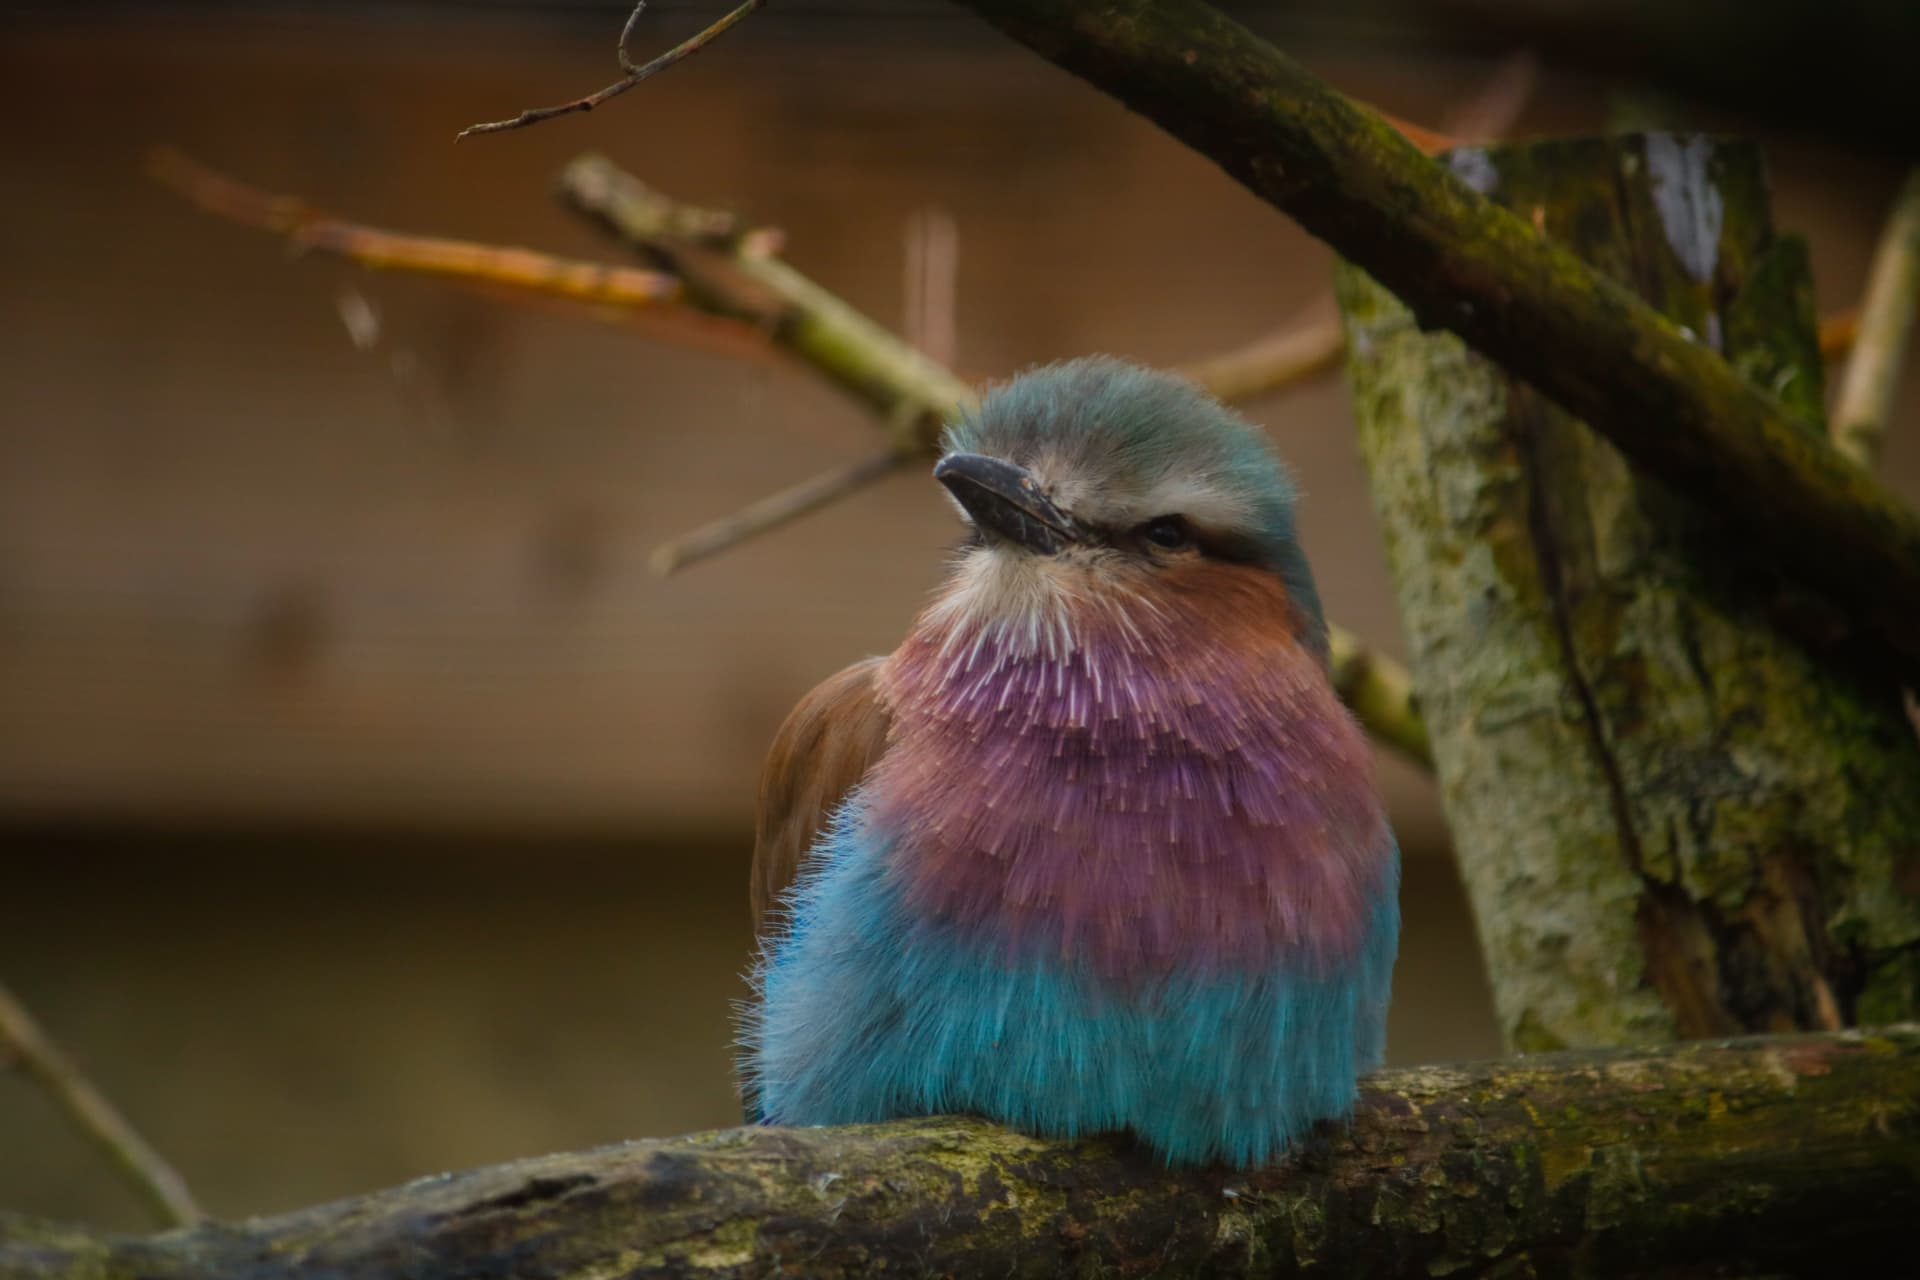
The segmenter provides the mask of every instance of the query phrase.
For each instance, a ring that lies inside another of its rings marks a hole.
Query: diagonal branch
[[[190,1225],[204,1218],[179,1174],[141,1136],[110,1101],[50,1041],[26,1008],[0,985],[0,1068],[13,1059],[52,1097],[170,1226]],[[0,1259],[0,1274],[6,1274],[4,1259]]]
[[[1543,1054],[1489,1063],[1383,1071],[1367,1079],[1351,1126],[1325,1129],[1291,1157],[1260,1171],[1166,1170],[1114,1139],[1065,1144],[1024,1137],[979,1121],[947,1117],[848,1127],[734,1130],[625,1144],[419,1180],[406,1186],[278,1217],[131,1239],[0,1215],[0,1274],[22,1280],[138,1275],[152,1280],[435,1279],[512,1275],[574,1280],[613,1276],[992,1275],[1436,1276],[1834,1274],[1844,1259],[1907,1256],[1920,1142],[1920,1027],[1875,1032],[1700,1042],[1649,1051]]]
[[[956,405],[970,402],[974,393],[970,385],[759,245],[743,241],[730,252],[692,243],[678,231],[684,207],[598,155],[584,155],[568,164],[557,181],[556,194],[562,204],[648,260],[662,263],[684,280],[691,303],[716,314],[749,320],[765,329],[777,344],[869,408],[892,429],[895,443],[905,450],[930,450],[944,421]]]
[[[1307,379],[1336,365],[1345,350],[1345,336],[1331,291],[1308,306],[1289,324],[1234,349],[1182,365],[1177,371],[1204,386],[1218,398],[1231,402],[1252,400]],[[1432,131],[1382,112],[1389,124],[1429,156],[1465,144],[1496,141],[1511,131],[1532,95],[1538,69],[1534,56],[1523,53],[1507,58],[1473,95],[1449,113],[1442,131]]]
[[[550,107],[526,109],[512,119],[471,125],[456,135],[456,141],[474,135],[516,130],[562,115],[589,112],[626,92],[645,80],[700,51],[764,4],[765,0],[748,0],[694,36],[644,64],[633,64],[626,51],[635,27],[645,9],[645,0],[639,0],[623,26],[617,47],[617,59],[624,77],[592,94]]]
[[[1900,189],[1877,246],[1869,272],[1852,355],[1846,365],[1829,424],[1837,449],[1861,464],[1870,467],[1877,457],[1891,415],[1902,364],[1911,339],[1920,291],[1920,167],[1909,172]]]
[[[1335,367],[1345,349],[1345,337],[1330,293],[1311,304],[1285,326],[1241,346],[1178,366],[1175,371],[1204,387],[1224,402],[1251,401]]]
[[[681,291],[677,281],[663,273],[586,261],[563,259],[530,250],[434,237],[410,236],[338,220],[294,198],[269,195],[219,174],[176,151],[160,149],[149,155],[149,174],[208,212],[283,235],[295,249],[325,252],[376,269],[399,269],[502,286],[590,303],[624,307],[650,306],[674,301]]]
[[[1751,386],[1710,347],[1687,336],[1633,296],[1474,191],[1472,151],[1455,152],[1447,168],[1432,162],[1388,126],[1202,0],[1115,0],[1094,8],[1068,0],[961,0],[1008,34],[1157,122],[1367,271],[1409,305],[1423,325],[1449,329],[1607,436],[1635,465],[1716,511],[1767,561],[1838,604],[1840,619],[1888,644],[1910,667],[1920,660],[1920,514],[1835,449],[1821,433]]]
[[[890,447],[846,465],[826,471],[662,544],[652,554],[648,563],[655,573],[665,577],[787,524],[861,490],[900,470],[912,455]]]
[[[217,172],[170,148],[157,148],[146,157],[148,174],[207,213],[283,236],[297,252],[319,252],[373,269],[431,276],[521,302],[548,302],[664,340],[738,358],[765,361],[771,354],[765,333],[753,324],[675,304],[682,301],[682,283],[667,273],[557,257],[527,249],[407,234],[339,219],[294,197],[270,194]],[[777,231],[744,228],[729,214],[703,210],[683,230],[702,243],[777,243]]]

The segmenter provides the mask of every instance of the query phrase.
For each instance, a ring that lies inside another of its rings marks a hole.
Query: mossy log
[[[8,1280],[280,1280],[428,1280],[504,1276],[573,1280],[616,1276],[911,1275],[1507,1276],[1835,1274],[1844,1261],[1905,1252],[1920,1199],[1920,1026],[1865,1033],[1696,1043],[1648,1052],[1546,1055],[1476,1065],[1385,1071],[1367,1080],[1356,1118],[1269,1170],[1172,1174],[1112,1141],[1045,1143],[973,1120],[941,1118],[848,1128],[744,1129],[643,1142],[424,1179],[399,1188],[281,1217],[128,1239],[0,1214],[0,1276]]]
[[[1783,568],[1836,602],[1836,616],[1890,644],[1911,671],[1920,660],[1920,514],[1846,458],[1781,402],[1743,379],[1708,343],[1686,333],[1633,295],[1418,151],[1376,114],[1349,100],[1203,0],[960,0],[1006,33],[1158,123],[1393,290],[1428,327],[1449,330],[1603,432],[1638,466],[1709,506],[1768,564]]]
[[[1815,648],[1771,585],[1728,546],[1723,508],[1699,505],[1631,469],[1616,448],[1449,335],[1422,333],[1408,309],[1349,266],[1340,280],[1356,409],[1448,814],[1509,1041],[1526,1050],[1885,1022],[1920,1012],[1920,749],[1892,680]],[[1754,147],[1699,137],[1654,135],[1461,149],[1449,157],[1455,171],[1642,296],[1809,422],[1819,422],[1822,391],[1804,243],[1772,233],[1764,172]]]

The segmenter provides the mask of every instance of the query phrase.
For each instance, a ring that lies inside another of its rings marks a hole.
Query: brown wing
[[[772,922],[769,917],[826,822],[883,751],[891,718],[875,689],[875,675],[883,659],[874,657],[852,665],[818,686],[795,707],[778,732],[761,775],[750,896],[756,937],[763,937]]]

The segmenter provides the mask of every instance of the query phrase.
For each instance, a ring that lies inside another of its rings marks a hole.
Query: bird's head
[[[1254,581],[1279,586],[1296,636],[1324,658],[1325,629],[1314,584],[1294,529],[1294,483],[1261,431],[1185,380],[1098,356],[1037,368],[988,393],[976,409],[948,428],[934,473],[972,528],[949,595],[949,605],[991,617],[1053,609],[1064,602],[1118,594],[1148,600],[1199,584]]]

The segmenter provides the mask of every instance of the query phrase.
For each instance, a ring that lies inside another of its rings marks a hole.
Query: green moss
[[[1920,903],[1902,889],[1895,867],[1920,864],[1920,751],[1891,696],[1809,650],[1768,611],[1778,590],[1738,562],[1720,517],[1639,474],[1613,446],[1446,335],[1428,335],[1371,279],[1346,268],[1338,290],[1351,335],[1349,376],[1442,790],[1509,1042],[1528,1050],[1812,1024],[1873,988],[1869,1006],[1880,1013],[1920,1010],[1920,988],[1896,994],[1878,973],[1879,958],[1920,938]],[[1476,149],[1460,164],[1500,201],[1664,308],[1676,322],[1803,406],[1817,403],[1819,374],[1803,243],[1771,233],[1762,167],[1753,148],[1697,138],[1626,138]],[[1781,447],[1804,452],[1809,437],[1796,426]]]

